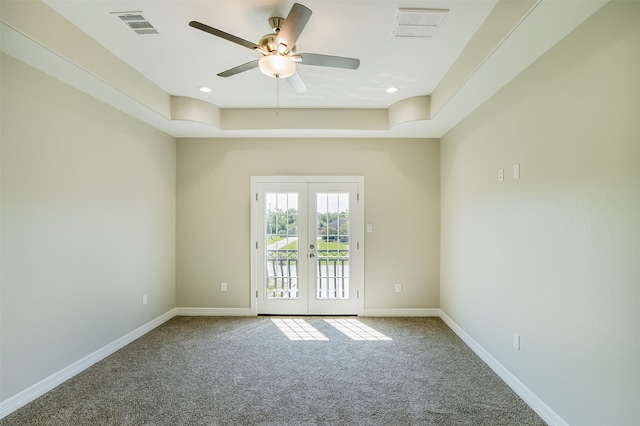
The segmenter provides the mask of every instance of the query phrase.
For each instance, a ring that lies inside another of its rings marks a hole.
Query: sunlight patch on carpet
[[[282,331],[289,340],[306,340],[327,341],[329,339],[303,319],[272,319],[273,323]]]
[[[353,340],[362,341],[389,341],[393,339],[366,325],[355,319],[326,319],[325,321]]]

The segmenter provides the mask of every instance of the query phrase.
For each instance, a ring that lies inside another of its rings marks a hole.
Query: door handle
[[[315,247],[312,243],[310,246],[310,249],[314,249]]]
[[[314,252],[313,254],[312,252],[309,256],[310,258],[314,258],[315,256]]]

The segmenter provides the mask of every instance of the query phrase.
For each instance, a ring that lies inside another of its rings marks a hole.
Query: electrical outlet
[[[143,306],[147,305],[147,300],[148,302],[147,296],[145,293],[142,297],[142,304]]]
[[[220,289],[222,292],[226,292],[228,289],[227,283],[225,282],[221,282],[220,285]]]
[[[395,286],[395,292],[401,292],[402,288],[401,290],[401,283],[396,283]]]
[[[520,349],[520,335],[516,333],[513,333],[513,348],[519,351]]]

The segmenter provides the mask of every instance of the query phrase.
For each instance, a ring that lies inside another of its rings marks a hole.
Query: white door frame
[[[354,214],[358,224],[355,230],[356,241],[354,245],[355,251],[351,254],[357,258],[357,266],[353,272],[356,286],[357,308],[357,315],[364,315],[364,231],[365,227],[364,206],[364,176],[251,176],[251,183],[251,270],[250,303],[252,315],[258,315],[258,286],[263,281],[257,276],[258,266],[258,253],[261,236],[257,235],[258,225],[261,216],[258,210],[257,196],[259,183],[325,183],[348,182],[357,184],[357,195],[356,210]]]

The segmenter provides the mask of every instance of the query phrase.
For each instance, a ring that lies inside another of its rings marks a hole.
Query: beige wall
[[[175,139],[135,120],[7,56],[2,55],[1,170],[1,380],[0,398],[4,400],[112,342],[175,307]],[[142,306],[142,294],[148,294],[148,305]]]
[[[365,234],[365,309],[437,308],[439,304],[439,145],[437,140],[419,139],[380,140],[342,139],[227,139],[179,139],[177,150],[177,307],[250,308],[250,177],[264,175],[361,175],[365,177],[365,221],[373,224],[374,233]],[[219,282],[227,282],[230,290],[226,293],[220,292]],[[399,281],[404,286],[401,293],[394,293],[393,285]]]
[[[640,119],[640,2],[611,2],[443,138],[441,143],[442,219],[441,305],[444,311],[570,425],[631,425],[640,422]],[[512,333],[521,334],[521,351],[512,348]],[[512,164],[521,163],[521,179],[512,179]],[[499,168],[505,168],[505,183],[496,182]]]

